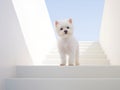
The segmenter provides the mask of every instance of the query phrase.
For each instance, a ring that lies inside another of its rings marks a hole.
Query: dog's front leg
[[[66,64],[66,57],[65,53],[61,52],[60,53],[61,62],[60,66],[65,66]]]
[[[69,63],[68,61],[69,65],[69,66],[73,66],[74,64],[75,56],[75,52],[74,51],[70,53],[69,56]]]

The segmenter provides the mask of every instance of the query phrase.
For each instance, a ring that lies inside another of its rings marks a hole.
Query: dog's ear
[[[72,23],[72,19],[70,19],[72,18],[68,19],[69,23],[73,24]]]
[[[56,26],[60,23],[58,21],[55,21],[55,26]]]

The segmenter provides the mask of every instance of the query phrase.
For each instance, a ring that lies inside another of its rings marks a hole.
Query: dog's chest
[[[73,47],[72,43],[73,45],[72,41],[66,40],[64,40],[60,42],[60,49],[66,53],[72,52],[71,51]]]
[[[71,49],[71,44],[70,46],[71,43],[64,42],[64,44],[62,46],[63,49],[67,51]]]

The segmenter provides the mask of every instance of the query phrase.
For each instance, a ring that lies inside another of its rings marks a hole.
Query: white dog
[[[58,36],[58,47],[61,59],[61,64],[59,65],[63,66],[66,65],[67,57],[68,55],[68,64],[69,66],[73,66],[75,63],[75,65],[79,65],[79,45],[76,39],[74,38],[73,33],[73,28],[72,19],[68,19],[68,20],[59,21],[55,21],[55,29]]]

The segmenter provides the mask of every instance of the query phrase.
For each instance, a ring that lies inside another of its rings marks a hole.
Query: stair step
[[[93,50],[94,49],[88,50],[84,49],[84,50],[79,49],[80,54],[85,53],[95,53],[99,54],[100,53],[104,53],[103,50],[99,49],[101,50],[95,50],[97,49]],[[52,50],[50,53],[56,54],[54,53],[59,53],[58,49],[57,51]]]
[[[90,49],[92,50],[88,50],[82,49],[84,50],[79,50],[80,53],[105,53],[101,50],[94,50]],[[59,53],[57,49],[57,51],[52,50],[54,51],[49,52],[52,53]]]
[[[80,61],[84,61],[82,62],[87,61],[88,61],[88,60],[92,62],[93,61],[110,61],[105,59],[107,58],[84,58],[80,57]],[[61,59],[59,58],[48,58],[50,59],[46,58],[48,59],[43,61],[47,61],[51,60],[49,61],[53,60],[57,61],[61,61]]]
[[[80,58],[106,58],[106,56],[104,55],[80,55]],[[60,56],[58,55],[47,55],[47,58],[60,58]]]
[[[102,51],[100,47],[93,48],[89,47],[80,47],[79,50],[81,51],[85,51],[83,50],[87,51],[89,50],[98,51],[98,50]],[[57,52],[59,50],[55,48],[55,49],[52,50],[55,52]]]
[[[13,78],[11,79],[7,79],[6,82],[6,90],[120,90],[120,84],[119,86],[120,80],[120,78],[76,78],[78,79],[74,78],[26,78],[28,79],[24,78],[20,78],[22,79],[17,78]]]
[[[101,59],[97,60],[95,59],[81,59],[80,61],[80,65],[96,65],[94,66],[99,65],[109,65],[109,63],[110,65],[109,60]],[[46,59],[48,60],[44,60],[42,64],[45,65],[59,65],[60,63],[60,59],[48,59],[50,60]]]
[[[102,52],[97,52],[99,53],[93,52],[80,52],[79,55],[106,55]],[[51,52],[47,55],[59,55],[59,52]]]
[[[99,45],[99,42],[91,41],[79,41],[79,45]]]
[[[60,66],[17,66],[16,69],[16,77],[23,78],[120,78],[120,66],[62,66],[64,67]]]
[[[79,48],[100,48],[102,47],[98,44],[94,45],[90,44],[79,44]],[[52,49],[56,49],[55,50],[59,47],[56,46]]]

